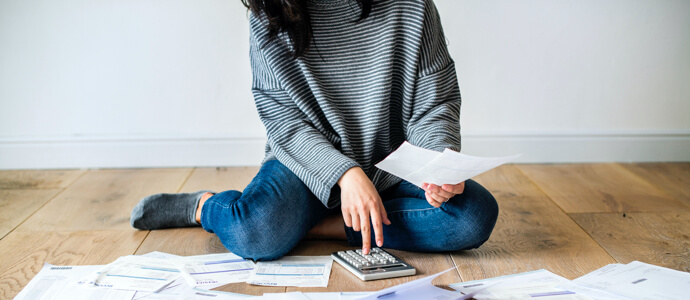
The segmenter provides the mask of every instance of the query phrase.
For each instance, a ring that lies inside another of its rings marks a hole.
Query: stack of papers
[[[520,156],[519,154],[505,157],[480,157],[465,155],[449,149],[439,152],[414,146],[405,141],[397,150],[392,153],[385,159],[377,164],[376,167],[416,185],[421,187],[423,183],[429,183],[437,185],[450,184],[457,184],[510,161]]]

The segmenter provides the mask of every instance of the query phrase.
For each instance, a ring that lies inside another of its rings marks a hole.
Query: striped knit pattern
[[[459,118],[461,101],[454,64],[448,53],[438,13],[432,0],[375,0],[370,17],[357,23],[361,10],[354,0],[310,1],[314,39],[310,49],[299,59],[290,59],[290,47],[286,37],[270,41],[262,18],[250,15],[250,53],[253,76],[253,92],[259,115],[267,130],[266,160],[277,159],[297,175],[329,209],[338,205],[340,197],[337,181],[349,168],[360,166],[380,192],[402,180],[373,166],[383,159],[406,140],[415,145],[439,151],[448,148],[460,151],[460,133]]]

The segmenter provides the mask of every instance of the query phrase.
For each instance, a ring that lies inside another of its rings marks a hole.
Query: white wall
[[[254,110],[250,89],[247,12],[238,0],[183,1],[179,0],[1,0],[0,5],[0,168],[140,167],[165,166],[257,165],[263,156],[264,130]],[[565,0],[477,1],[437,0],[449,46],[457,65],[463,100],[463,152],[476,155],[495,155],[522,152],[524,162],[637,161],[690,161],[690,1]]]

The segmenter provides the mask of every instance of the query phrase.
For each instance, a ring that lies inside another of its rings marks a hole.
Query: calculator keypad
[[[358,268],[365,267],[386,265],[393,264],[399,261],[391,255],[386,252],[380,250],[375,248],[370,251],[370,254],[366,255],[363,254],[361,249],[356,250],[340,251],[337,254],[352,265]]]
[[[379,248],[372,248],[369,254],[364,255],[361,249],[355,250],[339,251],[332,254],[335,260],[359,277],[363,280],[370,280],[395,277],[402,276],[406,276],[415,274],[415,269],[398,258]]]
[[[365,255],[362,252],[362,250],[358,250],[338,251],[338,255],[348,262],[352,265],[358,268],[364,267],[393,264],[399,261],[393,256],[387,253],[374,248],[369,254]]]

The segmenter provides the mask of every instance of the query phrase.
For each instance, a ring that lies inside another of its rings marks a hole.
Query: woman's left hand
[[[465,185],[464,181],[455,185],[447,184],[443,184],[442,186],[434,185],[436,184],[423,183],[422,187],[425,191],[425,195],[428,202],[432,206],[437,208],[454,196],[463,193]]]

